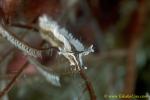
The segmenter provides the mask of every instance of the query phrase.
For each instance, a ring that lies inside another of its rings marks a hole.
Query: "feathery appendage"
[[[61,86],[60,81],[60,80],[59,76],[54,73],[53,71],[49,71],[45,69],[45,66],[44,66],[34,59],[35,58],[28,57],[29,62],[34,65],[35,65],[35,66],[37,70],[47,81],[56,86]]]
[[[44,15],[39,18],[39,26],[41,29],[41,36],[48,41],[54,46],[56,46],[60,50],[59,54],[61,54],[66,58],[69,60],[71,66],[72,65],[77,66],[78,70],[79,70],[84,67],[86,70],[86,66],[85,68],[82,60],[82,57],[89,54],[89,53],[94,52],[93,47],[93,45],[91,45],[87,50],[84,46],[79,40],[73,37],[71,33],[68,32],[65,28],[61,28],[58,24],[58,23],[53,20],[50,18],[49,18],[45,15]]]
[[[9,32],[1,25],[0,26],[0,35],[5,38],[12,44],[21,50],[28,55],[35,57],[41,57],[45,54],[49,55],[50,53],[51,51],[52,53],[52,48],[47,49],[43,49],[41,50],[33,48],[28,45],[20,40],[15,36]]]

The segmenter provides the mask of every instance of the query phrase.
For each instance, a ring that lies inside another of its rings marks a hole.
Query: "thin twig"
[[[92,84],[89,79],[86,75],[83,70],[80,70],[80,74],[81,78],[85,81],[86,87],[88,91],[90,96],[90,100],[96,100],[96,97],[95,92],[93,88]]]
[[[33,25],[25,24],[16,23],[12,23],[11,26],[14,27],[22,28],[35,31],[35,32],[39,32],[39,30],[35,27]]]
[[[4,76],[6,75],[7,67],[8,64],[12,58],[13,54],[14,53],[10,52],[12,53],[5,57],[5,58],[1,63],[0,61],[0,66],[4,66],[0,68],[0,74]],[[6,79],[5,81],[4,79],[0,81],[0,91],[4,89],[6,86]],[[1,99],[2,100],[9,100],[8,95],[9,94],[5,94]]]
[[[146,0],[137,0],[137,1],[139,5],[133,14],[132,14],[130,22],[128,27],[127,28],[128,33],[132,34],[130,36],[130,40],[128,46],[127,62],[126,71],[126,75],[124,81],[124,86],[123,93],[126,94],[133,94],[135,89],[135,84],[137,76],[136,58],[136,52],[139,46],[140,40],[141,42],[142,33],[144,29],[143,24],[144,24],[146,20],[147,10],[147,4]],[[128,99],[126,100],[130,100],[132,99]]]
[[[0,98],[1,98],[6,94],[9,92],[9,91],[14,85],[16,81],[21,75],[25,68],[27,67],[28,63],[27,61],[19,70],[10,82],[3,90],[3,91],[0,92]]]

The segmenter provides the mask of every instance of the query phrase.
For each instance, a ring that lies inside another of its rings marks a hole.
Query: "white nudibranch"
[[[55,43],[59,49],[59,54],[61,54],[66,58],[69,60],[71,66],[72,65],[76,65],[79,70],[84,67],[82,59],[83,56],[87,55],[92,52],[94,52],[93,47],[93,46],[92,44],[89,48],[85,48],[83,44],[77,39],[73,37],[71,33],[68,32],[65,28],[61,28],[56,21],[55,21],[51,18],[50,18],[45,15],[44,15],[39,18],[39,26],[41,29],[41,36],[48,41],[52,40],[51,44],[53,45],[54,41],[55,41]],[[61,45],[62,44],[64,45]],[[86,67],[85,68],[86,70]]]

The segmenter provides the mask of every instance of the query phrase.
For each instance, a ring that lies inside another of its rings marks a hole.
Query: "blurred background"
[[[10,30],[22,41],[24,41],[30,45],[37,48],[41,48],[41,44],[43,41],[38,31],[34,30],[31,26],[34,25],[36,28],[38,25],[38,17],[45,14],[54,19],[63,27],[64,27],[83,43],[88,48],[92,43],[94,46],[95,52],[85,57],[84,58],[84,63],[88,68],[85,72],[89,80],[93,87],[96,96],[96,100],[120,100],[119,98],[111,99],[113,98],[105,98],[104,95],[132,94],[141,95],[145,95],[150,93],[150,23],[150,0],[0,0],[0,22],[7,24]],[[48,68],[52,68],[55,72],[59,74],[61,79],[61,87],[57,87],[52,85],[43,78],[36,70],[33,65],[28,64],[28,66],[14,84],[10,90],[1,100],[95,100],[95,99],[90,98],[88,90],[86,88],[84,81],[79,74],[74,72],[70,70],[70,66],[68,62],[62,57],[55,53],[54,53],[49,57],[45,57],[39,60],[40,62]],[[21,51],[16,48],[6,40],[0,37],[0,86],[1,90],[7,85],[17,72],[27,61],[27,57]],[[48,42],[47,45],[51,45]],[[142,100],[140,99],[134,99],[137,100]]]

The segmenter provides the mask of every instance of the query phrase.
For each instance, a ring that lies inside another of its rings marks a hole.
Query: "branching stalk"
[[[46,49],[37,49],[32,47],[25,43],[20,40],[19,41],[19,37],[18,39],[15,35],[11,34],[11,32],[9,32],[5,29],[7,28],[4,28],[1,24],[0,27],[0,32],[1,36],[5,38],[12,44],[21,50],[25,53],[31,56],[36,57],[42,57],[42,56],[51,54],[52,50],[52,49],[59,50],[57,48],[53,47]]]

